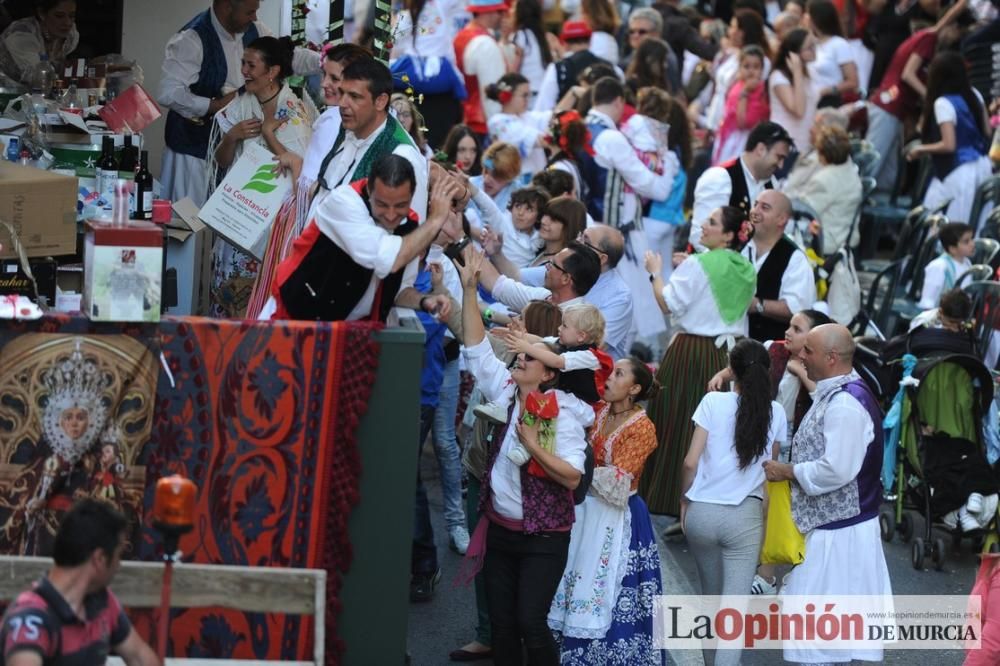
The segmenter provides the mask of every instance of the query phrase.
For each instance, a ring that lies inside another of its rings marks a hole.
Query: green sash
[[[728,325],[735,322],[745,315],[756,290],[756,272],[752,264],[740,254],[728,249],[717,249],[695,255],[707,277],[710,289],[723,322]]]

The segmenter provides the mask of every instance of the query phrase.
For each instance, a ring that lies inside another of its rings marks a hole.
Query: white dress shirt
[[[793,468],[795,479],[807,495],[814,496],[828,493],[838,489],[855,480],[860,472],[868,447],[874,436],[874,428],[871,417],[859,401],[844,391],[839,391],[830,400],[824,416],[824,437],[826,444],[824,453],[819,459],[795,464]],[[817,381],[816,392],[820,392],[842,376]],[[853,370],[850,375],[852,381],[860,378]]]
[[[732,180],[725,168],[717,166],[706,170],[698,180],[695,187],[690,242],[699,252],[705,249],[700,243],[702,227],[715,209],[729,204],[732,193]],[[739,160],[746,182],[751,208],[767,183],[771,183],[772,187],[777,187],[772,177],[759,181],[755,179],[741,156]]]
[[[208,113],[211,98],[198,96],[191,92],[190,86],[198,80],[203,57],[202,41],[194,30],[188,29],[176,33],[167,43],[162,67],[161,80],[157,99],[160,104],[179,113],[186,118],[195,119],[203,117]],[[214,11],[211,11],[211,20],[222,46],[227,66],[227,77],[222,89],[224,93],[239,89],[245,84],[241,69],[242,58],[244,53],[243,33],[232,35],[219,22]],[[319,71],[322,54],[296,47],[293,58],[293,70],[298,74],[309,74]],[[273,34],[262,22],[256,21],[255,25],[260,36],[269,36]]]
[[[731,324],[726,324],[722,319],[715,301],[711,294],[711,286],[698,258],[692,255],[674,269],[662,293],[669,309],[673,324],[679,332],[700,336],[718,338],[722,336],[746,336],[748,331],[748,320],[746,314]]]
[[[602,112],[592,109],[587,116],[587,124],[596,122],[608,128],[597,135],[593,142],[596,163],[605,169],[617,171],[632,190],[632,193],[622,193],[625,198],[624,205],[620,219],[624,222],[632,220],[641,203],[640,196],[659,201],[666,199],[669,194],[679,167],[677,156],[664,145],[659,155],[663,168],[661,174],[657,174],[639,159],[635,149],[624,134],[618,130],[613,120]]]
[[[950,271],[953,282],[973,266],[969,258],[963,258],[958,262],[945,252],[927,264],[924,270],[924,279],[919,307],[923,309],[937,308],[945,286],[946,276]]]
[[[385,127],[386,119],[366,138],[358,139],[352,131],[347,130],[339,153],[330,162],[324,175],[326,184],[331,190],[354,181],[356,169],[362,157]],[[401,143],[393,150],[393,154],[403,156],[413,166],[416,177],[416,189],[410,206],[417,214],[421,222],[426,218],[428,193],[428,167],[426,158],[410,139],[408,143]],[[312,219],[318,206],[329,192],[317,191],[312,203],[308,219]]]
[[[788,264],[782,276],[778,300],[784,301],[793,315],[802,310],[811,308],[816,300],[815,277],[811,266],[804,252],[796,248],[789,260]],[[769,255],[770,250],[763,254],[759,254],[755,240],[751,239],[742,252],[743,256],[750,260],[758,273]]]
[[[586,445],[585,430],[593,423],[594,413],[593,408],[576,397],[560,390],[555,391],[559,408],[554,441],[555,455],[581,473],[585,471]],[[496,357],[488,340],[484,338],[480,343],[465,348],[464,352],[469,370],[477,380],[477,384],[486,399],[506,410],[516,398],[517,388],[506,365]],[[523,516],[521,492],[520,469],[508,458],[507,453],[519,443],[516,429],[512,426],[508,428],[490,475],[490,486],[493,497],[493,507],[501,516],[513,520],[521,520]],[[520,417],[516,405],[512,422]]]

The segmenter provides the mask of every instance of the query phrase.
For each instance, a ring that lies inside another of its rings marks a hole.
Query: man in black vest
[[[753,129],[748,137],[744,151],[739,158],[708,169],[699,178],[695,187],[690,243],[700,251],[701,227],[715,209],[727,205],[741,208],[749,215],[759,194],[764,190],[776,187],[773,175],[781,166],[794,145],[790,136],[781,125],[771,122],[762,122]]]
[[[402,156],[390,154],[378,160],[372,168],[369,178],[335,188],[318,208],[314,218],[294,244],[290,256],[278,266],[270,301],[265,306],[260,319],[301,319],[331,321],[369,319],[385,321],[392,306],[420,309],[446,319],[451,306],[447,295],[425,295],[413,288],[420,258],[451,218],[453,203],[461,200],[465,188],[456,180],[443,172],[437,172],[431,191],[430,211],[425,222],[419,225],[411,205],[417,181],[412,165]]]
[[[579,77],[590,67],[598,63],[612,65],[594,54],[588,49],[592,32],[585,21],[566,21],[559,36],[566,48],[565,57],[557,63],[551,63],[547,67],[536,97],[534,109],[538,111],[550,111],[573,88],[577,86]]]
[[[805,254],[783,234],[791,215],[791,203],[785,195],[772,189],[761,192],[749,216],[756,232],[742,252],[754,265],[758,274],[756,295],[751,302],[749,310],[749,336],[760,342],[783,339],[792,314],[811,307],[816,299],[814,276]]]

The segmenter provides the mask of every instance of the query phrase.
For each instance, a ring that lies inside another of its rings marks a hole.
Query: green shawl
[[[361,157],[352,174],[348,176],[351,182],[368,177],[375,162],[384,156],[392,153],[396,147],[402,144],[409,144],[416,149],[413,139],[393,116],[389,114],[383,129]],[[324,159],[319,171],[319,182],[327,189],[331,189],[324,179],[326,171],[330,163],[340,152],[346,136],[346,129],[341,126],[333,147]]]
[[[740,254],[728,249],[717,249],[695,255],[707,277],[711,292],[723,322],[728,325],[735,322],[745,315],[756,290],[756,272],[753,265]]]

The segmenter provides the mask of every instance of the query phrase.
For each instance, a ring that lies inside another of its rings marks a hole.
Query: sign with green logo
[[[231,168],[199,213],[200,219],[234,245],[262,260],[266,248],[271,226],[284,200],[292,186],[291,177],[274,172],[275,162],[272,155],[267,149],[252,143],[246,143],[243,153]]]

